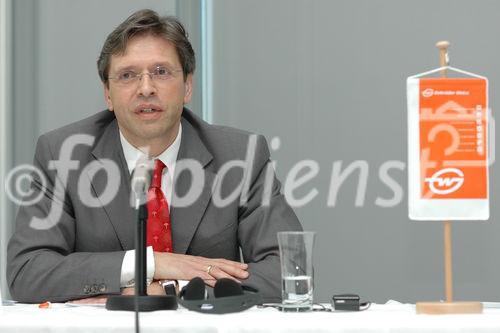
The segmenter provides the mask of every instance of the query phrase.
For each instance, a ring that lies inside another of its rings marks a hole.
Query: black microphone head
[[[214,296],[217,298],[221,297],[234,296],[242,295],[244,294],[242,286],[237,282],[231,279],[227,278],[220,278],[216,283],[214,287]]]
[[[205,284],[202,278],[198,277],[194,277],[196,278],[191,279],[189,283],[185,286],[182,289],[181,293],[181,297],[185,300],[201,300],[205,298]]]

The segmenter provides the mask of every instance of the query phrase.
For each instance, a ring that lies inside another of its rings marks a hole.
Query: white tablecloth
[[[377,332],[443,332],[500,333],[500,308],[485,308],[484,313],[480,315],[445,315],[439,316],[415,315],[415,305],[390,302],[384,305],[374,304],[365,312],[330,312],[284,313],[272,308],[261,309],[253,308],[242,313],[221,315],[200,314],[183,309],[175,311],[160,311],[140,314],[141,332],[184,332],[188,333],[207,332]],[[134,332],[134,312],[108,311],[103,308],[86,306],[75,307],[62,304],[52,304],[49,309],[39,309],[37,305],[18,304],[13,306],[5,306],[0,309],[0,332],[11,332],[15,333],[32,332]]]

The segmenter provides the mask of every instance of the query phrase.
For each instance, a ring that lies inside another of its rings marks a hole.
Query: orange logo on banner
[[[420,140],[421,198],[426,199],[487,199],[487,84],[485,79],[453,78],[430,78],[420,80],[419,108]]]

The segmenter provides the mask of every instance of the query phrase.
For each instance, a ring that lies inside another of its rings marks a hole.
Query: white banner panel
[[[486,78],[479,77],[467,78],[425,78],[411,77],[407,79],[408,130],[409,218],[416,220],[485,220],[489,219],[488,176],[488,82]]]

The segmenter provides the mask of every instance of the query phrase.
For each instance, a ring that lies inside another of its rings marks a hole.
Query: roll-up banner
[[[488,144],[488,123],[489,119],[488,104],[488,79],[450,67],[445,68],[470,76],[457,78],[425,78],[421,77],[444,69],[442,68],[407,78],[408,127],[409,217],[415,220],[485,220],[489,219]]]

